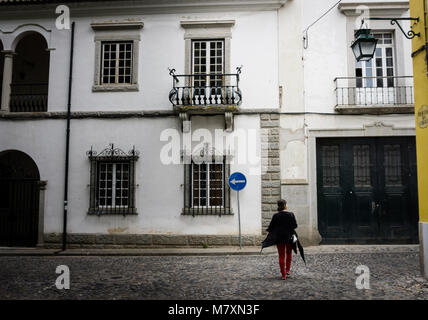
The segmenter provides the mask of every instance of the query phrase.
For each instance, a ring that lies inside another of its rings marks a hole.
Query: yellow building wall
[[[415,105],[416,135],[417,159],[418,182],[419,204],[419,210],[420,222],[428,223],[428,73],[426,60],[428,48],[417,53],[413,57],[414,83]],[[427,0],[410,0],[410,17],[420,17],[420,22],[413,25],[412,30],[417,33],[421,33],[421,37],[415,37],[412,41],[412,49],[413,53],[425,45],[428,46],[428,39],[427,24],[428,18],[426,12],[428,5]]]

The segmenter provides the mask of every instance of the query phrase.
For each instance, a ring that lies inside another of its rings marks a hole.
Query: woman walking
[[[290,274],[290,269],[292,260],[293,240],[294,231],[297,227],[297,223],[293,213],[287,211],[287,204],[286,200],[280,200],[277,202],[278,208],[278,213],[274,214],[267,230],[270,233],[264,242],[264,247],[276,244],[279,257],[279,263],[281,274],[281,279],[285,280]]]

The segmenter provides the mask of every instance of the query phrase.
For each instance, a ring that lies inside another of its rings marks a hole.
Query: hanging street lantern
[[[351,46],[354,54],[357,61],[368,61],[372,59],[375,53],[377,43],[377,39],[370,33],[371,29],[362,29],[362,28],[355,32],[355,39]],[[419,17],[413,18],[414,17],[404,18],[398,18],[376,17],[371,18],[366,18],[365,20],[389,20],[392,25],[397,25],[403,34],[407,39],[412,39],[415,37],[420,37],[421,33],[419,32],[417,33],[412,30],[406,32],[402,27],[398,21],[412,21],[419,22]],[[361,20],[361,27],[364,24],[364,19]]]
[[[357,61],[368,61],[372,59],[375,53],[377,41],[374,37],[370,32],[370,29],[360,29],[355,32],[355,41],[351,45],[352,50]]]

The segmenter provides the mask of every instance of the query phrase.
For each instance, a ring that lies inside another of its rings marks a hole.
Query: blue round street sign
[[[236,173],[231,174],[229,178],[229,184],[230,188],[236,191],[239,191],[245,188],[247,181],[245,175],[239,172],[234,172]]]

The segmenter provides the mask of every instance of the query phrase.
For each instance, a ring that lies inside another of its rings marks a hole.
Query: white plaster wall
[[[279,84],[282,88],[283,92],[282,97],[282,111],[289,112],[300,112],[304,110],[304,101],[303,97],[304,93],[303,62],[302,31],[303,27],[302,24],[303,14],[302,7],[303,1],[288,1],[278,12],[278,30],[279,74]]]
[[[181,164],[163,165],[160,159],[160,152],[166,142],[160,142],[160,135],[163,129],[176,129],[180,131],[180,123],[177,117],[160,118],[109,120],[72,120],[71,127],[69,190],[68,233],[107,233],[120,231],[124,233],[201,234],[238,234],[238,213],[236,193],[231,190],[231,203],[234,216],[182,216],[184,168]],[[65,120],[41,120],[39,121],[3,121],[0,127],[0,150],[16,149],[24,152],[31,156],[39,167],[41,179],[48,180],[45,203],[45,233],[61,232],[63,220],[64,162]],[[90,171],[89,162],[86,152],[92,147],[99,152],[111,143],[127,152],[134,146],[140,151],[140,157],[136,164],[136,202],[138,216],[93,216],[87,215],[89,204],[89,187]],[[261,192],[260,163],[250,167],[256,170],[251,171],[248,164],[231,164],[231,172],[240,171],[246,174],[248,179],[247,187],[240,193],[242,233],[258,235],[261,229]],[[224,122],[222,115],[214,117],[194,119],[194,128],[201,127],[210,129],[223,128]],[[243,130],[259,128],[259,115],[235,117],[235,127]],[[257,154],[260,155],[259,130],[257,129],[255,144]],[[241,143],[235,151],[245,151],[246,145]]]
[[[394,125],[409,128],[414,128],[413,115],[377,116],[372,115],[360,116],[349,116],[335,115],[336,95],[334,78],[339,77],[354,77],[355,61],[350,45],[353,40],[353,32],[360,26],[355,26],[356,16],[346,16],[336,7],[315,23],[314,22],[336,4],[336,0],[307,0],[297,2],[288,2],[279,11],[279,30],[280,84],[284,89],[282,112],[291,113],[281,116],[281,177],[283,182],[292,180],[300,182],[307,181],[308,177],[307,141],[305,140],[308,130],[321,129],[336,130],[336,136],[346,135],[347,130],[354,128],[360,128],[365,123],[371,123],[385,119],[392,121]],[[394,75],[399,76],[412,75],[411,42],[405,38],[396,26],[392,26],[389,21],[369,21],[370,27],[375,30],[393,31],[395,44],[395,66]],[[372,11],[371,16],[386,16],[389,4],[374,0],[359,1],[353,0],[346,0],[341,3],[376,3],[385,10],[383,15]],[[408,22],[402,22],[404,30],[409,30],[410,26]],[[307,36],[307,48],[303,49],[303,36]],[[401,13],[403,17],[409,16],[409,11]],[[307,34],[302,31],[309,27]],[[408,86],[413,82],[409,80]]]
[[[308,48],[303,50],[304,74],[304,90],[305,111],[310,112],[333,113],[336,103],[334,78],[339,77],[354,77],[355,60],[350,46],[354,38],[353,32],[359,28],[355,23],[357,16],[346,16],[336,7],[308,29]],[[369,21],[369,27],[375,30],[393,31],[394,35],[395,47],[395,76],[405,76],[412,75],[411,48],[411,42],[404,37],[397,26],[392,26],[389,21]],[[332,0],[305,0],[302,5],[303,18],[302,23],[302,30],[309,26],[338,1]],[[402,23],[404,30],[409,30],[410,25],[407,21]],[[385,16],[374,11],[370,16]],[[401,17],[409,17],[409,11],[402,13]],[[379,1],[370,0],[363,3],[379,3]],[[361,1],[344,1],[348,3],[361,3]],[[388,9],[388,5],[384,3],[386,13]]]
[[[52,230],[59,232],[62,227],[64,180],[65,146],[65,133],[66,125],[65,121],[52,121],[40,120],[38,121],[2,121],[0,127],[0,150],[19,150],[29,155],[37,165],[40,173],[40,180],[48,181],[45,194],[45,231]]]
[[[304,70],[305,104],[305,111],[318,112],[334,112],[335,101],[334,78],[342,76],[347,76],[347,50],[350,50],[346,35],[346,17],[335,8],[323,18],[308,29],[307,49],[303,50]],[[305,0],[302,9],[304,13],[302,31],[316,20],[338,1],[332,0],[315,1],[313,0]]]
[[[270,108],[278,106],[278,61],[277,38],[277,11],[252,11],[250,12],[217,12],[198,14],[161,14],[126,16],[76,17],[72,16],[71,20],[76,22],[75,38],[72,107],[74,111],[110,111],[171,109],[171,104],[168,99],[168,94],[172,87],[172,80],[167,68],[175,68],[178,74],[184,73],[185,52],[184,47],[184,29],[180,27],[180,20],[236,20],[232,30],[230,67],[233,74],[236,67],[243,65],[240,84],[243,95],[242,108]],[[139,54],[138,74],[139,92],[92,92],[95,54],[94,32],[89,24],[94,21],[112,20],[136,19],[144,21],[144,27],[140,33],[141,38]],[[51,53],[50,70],[49,111],[64,111],[66,107],[68,88],[70,38],[71,34],[70,30],[56,30],[55,25],[55,17],[39,19],[30,15],[27,20],[6,20],[1,22],[0,31],[0,39],[6,49],[10,49],[15,38],[24,29],[40,31],[46,36]]]

